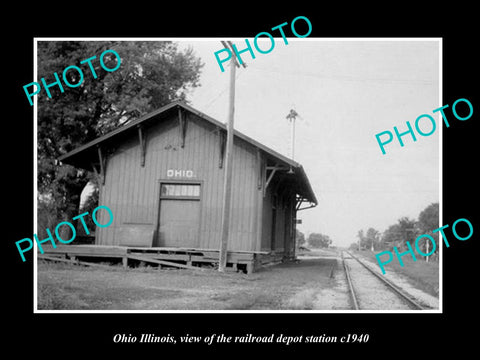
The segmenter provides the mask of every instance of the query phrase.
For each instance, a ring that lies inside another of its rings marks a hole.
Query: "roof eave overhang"
[[[124,138],[132,135],[131,133],[137,130],[138,126],[147,126],[152,122],[168,116],[171,112],[180,107],[208,121],[222,130],[226,131],[226,125],[180,101],[175,101],[158,109],[89,142],[59,157],[58,160],[64,163],[77,167],[92,170],[92,165],[99,164],[98,148],[104,148],[114,147]],[[318,202],[309,181],[303,168],[300,164],[273,150],[240,132],[235,129],[234,136],[243,140],[249,143],[265,153],[276,161],[293,169],[296,181],[299,185],[299,195],[317,206]]]

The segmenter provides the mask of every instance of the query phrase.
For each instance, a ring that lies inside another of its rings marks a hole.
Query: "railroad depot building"
[[[108,205],[115,217],[110,227],[96,228],[95,244],[98,248],[123,247],[158,259],[183,260],[190,265],[194,262],[218,262],[218,253],[220,245],[224,168],[226,144],[226,125],[177,100],[67,153],[59,158],[61,162],[91,171],[95,169],[100,175],[99,205]],[[302,166],[235,130],[234,134],[231,214],[227,266],[246,264],[249,272],[257,265],[270,261],[293,258],[295,254],[295,225],[297,211],[318,205],[317,200]],[[100,218],[99,222],[104,223],[109,220]]]

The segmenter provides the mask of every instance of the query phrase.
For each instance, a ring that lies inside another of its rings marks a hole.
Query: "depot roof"
[[[91,165],[99,163],[97,148],[120,143],[137,132],[137,126],[159,121],[159,116],[165,118],[180,107],[192,113],[226,132],[226,125],[223,123],[197,110],[181,101],[175,101],[126,124],[77,148],[59,157],[59,161],[84,169],[91,170]],[[318,202],[304,170],[302,166],[293,160],[286,157],[238,131],[234,129],[234,136],[243,140],[264,152],[275,161],[289,167],[293,170],[296,181],[299,186],[298,190],[299,194],[306,200],[316,205]]]

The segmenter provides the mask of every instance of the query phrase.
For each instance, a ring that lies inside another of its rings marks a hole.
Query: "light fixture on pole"
[[[295,152],[295,125],[296,117],[299,116],[297,112],[293,109],[291,109],[289,113],[286,117],[289,121],[291,125],[291,159],[294,160]],[[293,171],[291,165],[290,168],[288,172],[289,174],[293,174]]]

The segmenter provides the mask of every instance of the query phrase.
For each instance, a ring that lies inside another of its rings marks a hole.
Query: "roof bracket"
[[[101,147],[97,145],[97,150],[99,159],[100,169],[101,182],[103,186],[105,183],[105,156],[102,152],[102,151]]]
[[[278,164],[274,165],[276,166],[265,166],[265,175],[266,179],[265,183],[263,196],[265,197],[266,193],[266,191],[276,172],[279,171],[284,170],[288,170],[288,168],[287,167],[283,167]],[[269,175],[268,172],[268,171],[270,171]],[[268,178],[267,176],[268,173]]]
[[[187,127],[187,121],[185,116],[183,112],[181,107],[179,105],[178,110],[178,116],[180,128],[181,146],[181,148],[184,148],[185,144],[186,133]]]
[[[276,166],[275,168],[272,169],[266,181],[265,188],[265,189],[268,188],[269,185],[273,177],[277,170]],[[268,170],[268,166],[267,169],[265,170]]]
[[[263,173],[263,165],[261,153],[259,148],[257,148],[256,151],[256,159],[258,167],[257,187],[258,190],[261,190],[262,188],[264,176]]]
[[[299,211],[315,207],[317,206],[317,204],[308,200],[305,198],[298,196],[296,200],[297,201],[296,210],[297,211]],[[304,202],[309,202],[310,204],[309,206],[301,207]]]
[[[297,212],[303,202],[305,200],[299,196],[297,196],[296,199],[296,207],[295,209]]]
[[[317,205],[313,203],[312,202],[310,206],[307,206],[302,208],[298,208],[297,211],[299,211],[312,208],[316,207]]]
[[[288,170],[292,167],[289,167],[281,166],[277,164],[274,166],[268,166],[267,165],[266,170]]]
[[[140,152],[141,159],[140,157],[140,164],[143,168],[145,165],[146,145],[146,142],[144,130],[142,126],[140,125],[137,126],[141,154]]]
[[[277,164],[274,166],[266,166],[266,171],[270,170],[271,171],[266,181],[265,188],[267,188],[276,172],[277,171],[285,170],[289,170],[289,168],[287,167],[281,166]]]
[[[219,167],[221,169],[223,168],[224,158],[225,158],[226,140],[226,134],[218,128],[219,139],[220,145]]]

